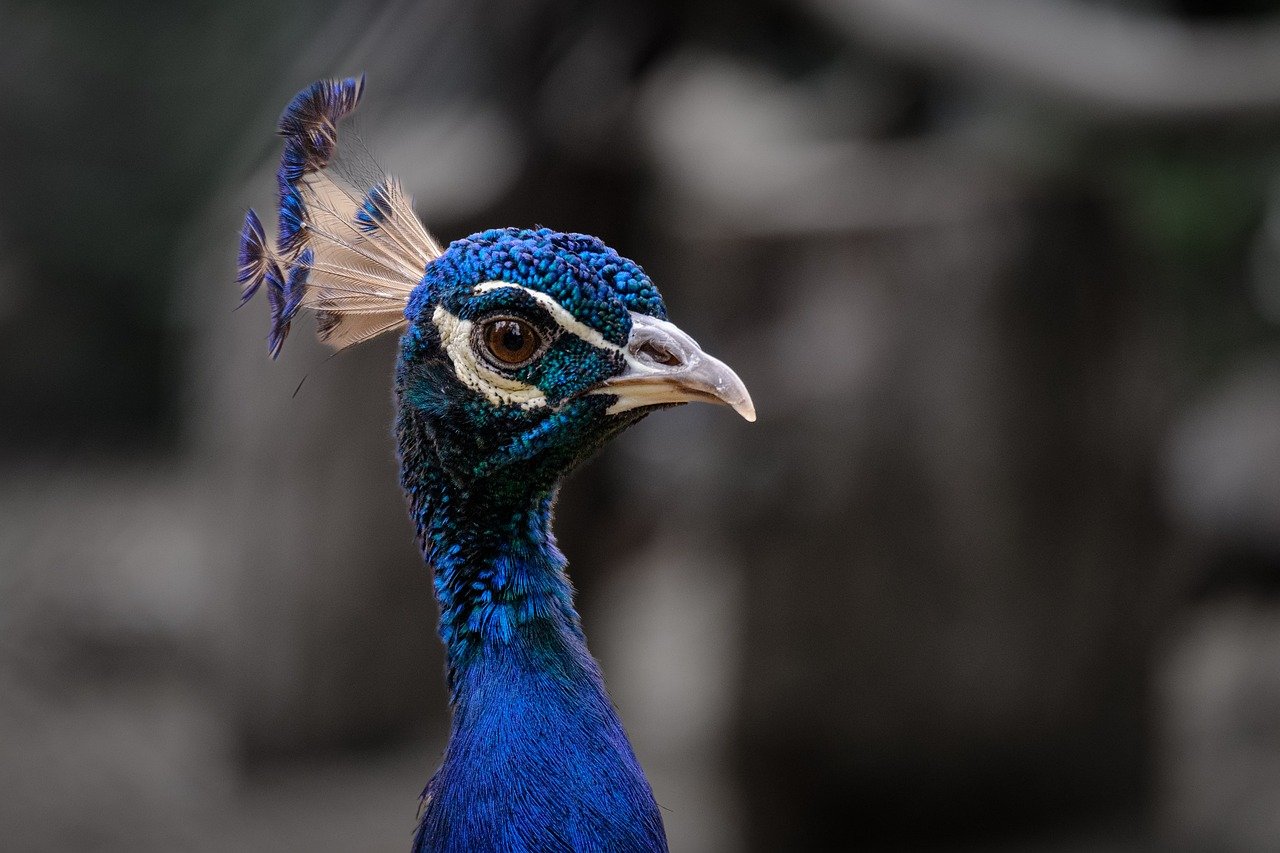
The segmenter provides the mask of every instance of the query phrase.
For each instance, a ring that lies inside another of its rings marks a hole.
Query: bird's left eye
[[[514,317],[499,317],[488,320],[479,327],[478,343],[482,354],[495,366],[508,369],[521,367],[530,362],[541,349],[543,340],[541,333],[530,322]]]

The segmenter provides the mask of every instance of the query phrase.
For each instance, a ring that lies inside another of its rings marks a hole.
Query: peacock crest
[[[442,255],[442,249],[413,212],[412,201],[395,178],[388,177],[361,196],[324,171],[336,153],[338,123],[357,106],[364,89],[364,77],[318,82],[296,96],[279,119],[278,131],[284,139],[284,151],[277,175],[279,191],[279,226],[275,247],[270,246],[257,212],[249,210],[242,230],[238,274],[244,302],[265,286],[272,316],[268,342],[270,355],[277,358],[297,311],[306,308],[316,313],[319,338],[337,350],[404,327],[404,309],[427,264]]]

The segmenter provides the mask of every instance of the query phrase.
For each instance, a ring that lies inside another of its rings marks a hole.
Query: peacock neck
[[[572,588],[565,571],[566,561],[556,545],[550,526],[554,492],[519,495],[497,493],[481,484],[457,484],[433,468],[413,473],[413,511],[424,556],[434,572],[434,586],[440,610],[439,632],[446,649],[450,686],[455,702],[468,682],[462,676],[485,659],[530,649],[540,654],[535,660],[573,672],[575,659],[586,655],[578,614],[573,607]]]
[[[466,672],[488,658],[516,655],[568,675],[584,674],[589,682],[599,683],[597,666],[586,650],[563,555],[558,549],[550,526],[558,479],[550,469],[532,467],[484,475],[479,464],[445,448],[466,446],[465,436],[446,443],[438,440],[437,428],[415,405],[399,405],[396,425],[402,482],[424,556],[431,569],[440,612],[439,631],[446,650],[449,687],[455,704],[465,699]]]
[[[550,529],[556,484],[525,472],[498,479],[456,476],[442,463],[431,437],[412,414],[402,410],[399,424],[402,479],[425,558],[432,567],[453,708],[452,729],[443,762],[426,791],[415,851],[560,851],[583,850],[667,851],[661,817],[649,786],[608,696],[598,666],[586,649],[563,558]]]

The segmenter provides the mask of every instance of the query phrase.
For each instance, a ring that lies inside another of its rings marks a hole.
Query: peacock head
[[[429,465],[460,484],[520,483],[523,491],[544,489],[615,434],[657,408],[695,401],[727,404],[748,420],[756,418],[750,397],[736,374],[668,320],[662,298],[640,267],[591,236],[540,229],[500,229],[481,232],[441,248],[417,218],[399,183],[390,177],[361,195],[330,175],[341,119],[355,108],[364,90],[364,78],[318,81],[292,99],[277,125],[285,146],[277,178],[279,235],[272,246],[257,215],[250,209],[242,232],[238,276],[245,301],[264,288],[271,308],[270,353],[277,356],[299,309],[316,312],[321,339],[339,349],[397,329],[402,331],[396,386],[400,409],[398,429],[406,465]]]
[[[623,429],[657,408],[697,401],[727,404],[748,420],[756,418],[750,396],[738,376],[668,320],[662,298],[644,270],[591,235],[509,228],[486,231],[454,242],[430,264],[409,299],[397,373],[397,387],[402,414],[429,430],[438,464],[453,476],[473,482],[518,471],[520,483],[550,483]]]

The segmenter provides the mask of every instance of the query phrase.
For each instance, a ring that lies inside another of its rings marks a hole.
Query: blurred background
[[[393,2],[100,4],[0,1],[0,436],[0,848],[13,851],[408,850],[419,794],[440,757],[448,719],[431,591],[397,487],[390,429],[392,340],[330,359],[300,328],[277,364],[266,359],[264,305],[234,311],[236,234],[246,207],[272,210],[276,115],[293,93],[318,77],[369,73],[365,101],[341,138],[405,180],[426,223],[446,241],[489,226],[540,224],[597,234],[650,271],[677,321],[741,373],[760,411],[750,427],[725,410],[691,406],[645,421],[574,477],[563,493],[558,520],[589,636],[664,811],[674,851],[1272,851],[1280,849],[1280,3],[1273,0],[770,0]]]

